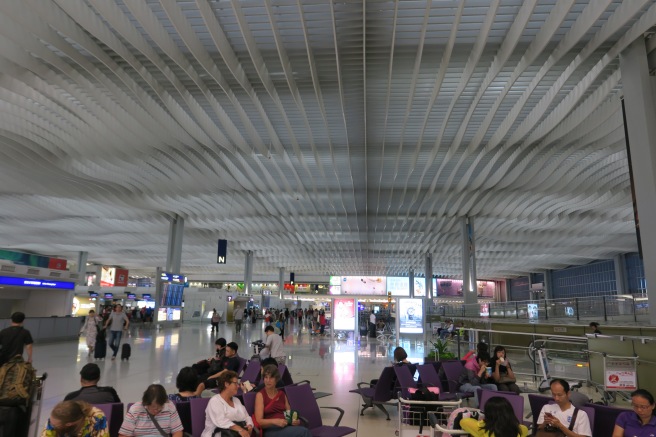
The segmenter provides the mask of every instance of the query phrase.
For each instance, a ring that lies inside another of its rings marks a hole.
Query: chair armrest
[[[296,382],[290,385],[295,386],[303,384],[310,384],[312,383],[308,380],[303,380]],[[314,388],[312,388],[312,390],[317,390]]]
[[[373,387],[375,386],[370,383],[365,382],[361,382],[357,384],[359,390],[360,389],[361,389],[363,385],[370,386],[368,387]]]
[[[301,421],[301,425],[306,428],[309,428],[309,420],[304,417],[299,415],[299,420]]]
[[[332,409],[334,409],[340,412],[340,414],[337,420],[333,426],[337,427],[340,423],[344,414],[344,410],[343,409],[338,407],[323,406],[319,408]]]
[[[439,422],[439,421],[435,413],[436,412],[428,412],[428,419],[430,423],[430,425],[433,429]]]

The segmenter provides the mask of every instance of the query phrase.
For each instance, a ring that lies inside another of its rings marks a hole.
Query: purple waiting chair
[[[594,411],[594,417],[590,418],[591,426],[594,425],[594,429],[596,429],[595,437],[611,437],[614,429],[616,418],[623,412],[628,410],[625,409],[596,404],[586,404],[585,407],[590,408]],[[590,413],[588,413],[589,417],[590,417]]]
[[[459,381],[460,377],[464,370],[464,366],[460,360],[456,360],[452,361],[442,361],[442,369],[443,369],[447,379],[448,388],[448,392],[451,393],[456,394],[458,399],[467,399],[474,396],[474,393],[462,392],[458,392],[459,385]]]
[[[529,427],[530,423],[524,423],[523,417],[524,405],[524,398],[520,395],[509,392],[503,392],[483,389],[479,389],[479,409],[484,411],[484,407],[488,400],[493,397],[502,397],[508,400],[512,407],[515,415],[519,421],[520,425],[522,423]]]
[[[305,421],[313,436],[318,437],[342,437],[357,431],[352,428],[339,425],[344,414],[344,410],[338,407],[320,407],[323,408],[334,409],[340,412],[338,419],[333,426],[324,425],[322,421],[320,409],[314,396],[310,385],[306,384],[300,385],[291,385],[284,388],[286,394],[291,408],[297,411],[303,420]]]
[[[251,417],[254,413],[255,400],[257,393],[258,392],[252,391],[243,394],[243,403],[248,413]]]
[[[109,430],[110,437],[118,437],[120,428],[122,424],[124,417],[124,403],[107,403],[103,404],[94,404],[94,406],[104,412]]]
[[[409,398],[409,394],[408,389],[412,388],[416,389],[418,388],[417,384],[414,380],[413,376],[409,367],[404,365],[399,366],[395,364],[394,369],[397,381],[396,387],[401,390],[402,396],[405,398]]]
[[[260,373],[261,369],[260,360],[251,360],[248,364],[241,377],[241,381],[248,381],[254,384],[258,377]]]
[[[209,402],[210,398],[194,398],[190,399],[191,419],[192,437],[200,437],[204,429],[205,425],[205,414],[207,406]]]
[[[394,398],[394,379],[395,375],[393,366],[389,366],[384,368],[378,380],[374,386],[370,383],[362,382],[358,383],[358,388],[348,392],[360,394],[364,402],[360,415],[364,415],[364,411],[368,408],[377,407],[387,416],[387,420],[391,419],[384,405],[397,405],[389,402]]]

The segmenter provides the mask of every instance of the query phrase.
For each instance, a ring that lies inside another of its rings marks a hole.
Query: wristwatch
[[[408,320],[414,320],[415,308],[416,307],[409,307],[406,312]]]

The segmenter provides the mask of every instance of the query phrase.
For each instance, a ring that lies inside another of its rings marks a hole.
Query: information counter
[[[39,343],[69,340],[73,340],[78,338],[83,319],[82,317],[35,317],[33,318],[26,318],[23,326],[30,332],[35,343]],[[0,329],[3,329],[11,325],[11,319],[0,319]]]

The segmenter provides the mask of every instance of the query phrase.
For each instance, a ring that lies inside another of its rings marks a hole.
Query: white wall
[[[223,312],[222,322],[225,322],[227,314],[227,301],[226,297],[229,293],[225,290],[221,290],[212,288],[200,288],[190,287],[184,291],[184,301],[185,305],[183,313],[183,318],[185,322],[198,322],[202,321],[199,317],[193,317],[194,312],[200,312],[202,318],[203,310],[203,303],[205,312],[210,311],[215,308],[219,312]],[[203,320],[204,323],[209,323],[209,320]]]
[[[73,298],[73,291],[63,290],[31,290],[25,299],[14,301],[12,311],[21,311],[25,313],[27,317],[49,317],[54,315],[62,317],[71,314]]]

